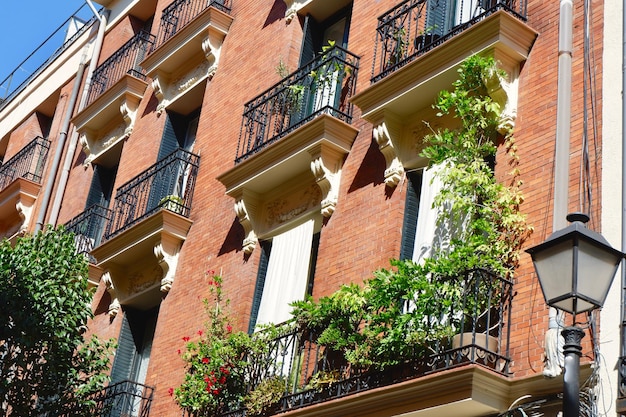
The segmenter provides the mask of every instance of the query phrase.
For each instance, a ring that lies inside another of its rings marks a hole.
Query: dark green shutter
[[[320,238],[320,232],[313,234],[309,273],[307,285],[307,295],[311,295],[313,291],[315,273],[318,253]]]
[[[177,137],[176,125],[180,116],[174,113],[167,112],[166,120],[158,154],[157,161],[161,160],[176,150],[179,146],[179,141]]]
[[[316,53],[321,51],[320,39],[320,31],[317,23],[311,15],[307,15],[304,20],[303,33],[303,41],[300,54],[299,65],[300,67],[309,62],[315,57]]]
[[[416,234],[416,229],[418,216],[422,179],[422,171],[407,172],[408,184],[405,205],[405,210],[402,231],[400,254],[400,259],[412,259],[414,249]]]
[[[117,169],[117,166],[109,168],[99,165],[94,165],[94,170],[90,187],[85,207],[86,210],[93,205],[97,204],[108,208],[111,197]]]
[[[111,384],[113,384],[126,380],[130,378],[133,364],[136,353],[137,352],[135,343],[128,318],[128,314],[126,312],[123,318],[121,330],[117,341],[118,345],[115,356],[111,372]]]
[[[271,249],[272,243],[271,241],[260,242],[261,251],[257,276],[253,299],[248,331],[249,334],[253,333],[255,328],[257,319],[265,281]]]

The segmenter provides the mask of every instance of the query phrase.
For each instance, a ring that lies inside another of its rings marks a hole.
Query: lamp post
[[[563,417],[579,417],[579,367],[582,348],[581,341],[585,332],[575,324],[576,315],[602,307],[620,262],[626,255],[612,247],[601,234],[590,230],[584,225],[590,220],[586,214],[574,213],[567,216],[570,225],[553,233],[545,242],[526,250],[532,258],[544,297],[548,305],[572,314],[574,324],[561,330],[565,340],[564,355]]]

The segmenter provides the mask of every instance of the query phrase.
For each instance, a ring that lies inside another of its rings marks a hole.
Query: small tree
[[[91,303],[92,294],[87,285],[87,262],[84,256],[75,254],[74,236],[61,229],[48,228],[34,236],[22,237],[14,247],[5,239],[0,244],[0,403],[5,416],[37,416],[47,413],[53,414],[89,415],[89,393],[103,387],[107,379],[104,372],[109,366],[109,354],[113,346],[112,341],[101,342],[95,336],[86,341],[83,336],[86,330],[87,320],[92,317]]]

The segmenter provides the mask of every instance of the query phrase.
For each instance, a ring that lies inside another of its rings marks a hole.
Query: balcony
[[[93,405],[88,409],[89,415],[101,417],[135,416],[140,417],[149,417],[154,388],[132,381],[127,380],[109,386],[102,390],[91,395],[89,399],[93,401]],[[59,417],[69,417],[77,415],[87,415],[85,408],[78,408]]]
[[[161,112],[167,107],[184,115],[199,106],[204,92],[200,86],[207,80],[211,79],[217,70],[222,43],[229,29],[233,19],[230,15],[230,0],[176,0],[163,10],[156,42],[149,54],[141,64],[151,79],[155,94],[159,101],[157,111]],[[186,96],[186,100],[179,100],[182,96]]]
[[[48,139],[37,137],[6,162],[0,166],[0,233],[5,237],[12,239],[25,232],[31,220],[34,204],[41,188],[42,177],[46,163],[50,143]]]
[[[112,298],[109,314],[116,315],[120,304],[129,305],[139,308],[154,304],[155,299],[161,300],[161,292],[167,293],[172,285],[180,249],[193,222],[189,218],[200,157],[182,149],[178,149],[117,190],[113,206],[102,244],[90,252],[97,262],[96,266],[104,272],[102,277]]]
[[[516,393],[510,392],[506,376],[509,371],[509,343],[510,325],[509,318],[513,293],[512,282],[495,276],[483,270],[470,270],[457,279],[462,282],[459,307],[462,311],[447,307],[433,310],[448,311],[442,318],[458,331],[457,336],[434,343],[426,349],[415,349],[405,357],[398,358],[397,364],[359,369],[347,361],[341,352],[316,343],[317,331],[312,329],[288,330],[268,345],[261,355],[247,358],[247,366],[243,377],[248,383],[248,392],[269,378],[279,375],[285,382],[284,395],[271,411],[263,415],[273,415],[288,411],[290,416],[334,416],[357,415],[361,416],[402,415],[438,416],[449,415],[477,416],[494,415],[508,408]],[[224,410],[221,416],[246,416],[246,410]],[[421,318],[428,323],[441,322],[442,316]]]
[[[338,198],[338,190],[344,157],[350,150],[358,131],[351,126],[353,107],[349,100],[354,93],[357,79],[359,58],[342,48],[335,46],[319,54],[316,58],[258,96],[245,105],[242,124],[234,168],[217,178],[225,185],[227,194],[236,200],[235,210],[245,230],[244,251],[249,254],[256,245],[258,237],[269,237],[297,216],[316,210],[326,218],[333,214]],[[278,201],[282,201],[283,211],[273,209]],[[269,211],[273,220],[263,220]],[[298,201],[294,194],[301,194],[307,190]]]
[[[69,221],[65,226],[68,231],[74,233],[75,237],[76,253],[86,256],[90,264],[89,279],[88,281],[91,286],[97,286],[101,275],[100,269],[93,270],[97,260],[91,255],[91,251],[101,243],[105,226],[110,219],[111,212],[105,207],[98,205],[93,205],[83,212]]]
[[[72,120],[81,136],[81,142],[87,155],[86,164],[91,163],[102,156],[109,150],[121,144],[123,140],[132,132],[139,104],[147,87],[145,71],[138,65],[149,48],[154,42],[154,37],[145,32],[140,32],[131,39],[95,70],[88,93],[88,105]]]
[[[538,33],[525,24],[526,0],[474,0],[458,2],[443,2],[441,6],[430,8],[431,2],[427,0],[406,0],[378,18],[371,85],[353,98],[352,102],[362,110],[362,117],[374,125],[374,136],[386,160],[385,181],[388,186],[396,187],[406,168],[414,168],[425,165],[418,156],[420,139],[429,132],[423,121],[436,123],[432,108],[439,91],[450,88],[457,75],[456,71],[463,60],[473,54],[489,55],[494,57],[507,75],[506,79],[493,79],[490,88],[492,97],[500,104],[510,126],[515,123],[517,100],[517,87],[520,65],[528,56]]]

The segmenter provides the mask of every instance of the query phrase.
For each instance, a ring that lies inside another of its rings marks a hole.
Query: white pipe
[[[67,185],[70,170],[79,139],[79,135],[74,129],[69,143],[54,200],[49,216],[48,223],[52,224],[56,224]],[[90,0],[85,0],[91,9],[99,20],[99,27],[85,83],[82,96],[79,104],[78,113],[85,107],[94,72],[97,67],[98,60],[102,48],[109,11],[105,9],[101,15],[98,14]]]
[[[560,0],[558,76],[557,87],[557,110],[554,171],[554,195],[553,218],[553,232],[561,229],[567,226],[566,216],[568,212],[569,166],[571,115],[572,75],[572,0]]]

